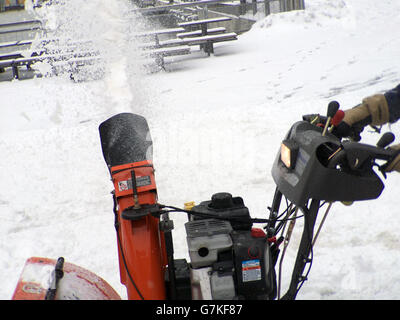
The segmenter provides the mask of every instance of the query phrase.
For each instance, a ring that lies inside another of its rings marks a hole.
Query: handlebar
[[[399,154],[399,150],[394,150],[390,148],[383,148],[371,145],[354,142],[346,141],[342,143],[342,147],[329,159],[327,167],[331,168],[335,168],[339,165],[343,165],[351,170],[356,171],[364,171],[370,169],[373,165],[377,165],[382,172],[392,160]],[[378,165],[374,160],[382,160],[387,162],[382,165]]]
[[[339,166],[344,170],[361,173],[372,169],[373,166],[377,166],[381,172],[385,175],[384,171],[390,162],[393,161],[396,156],[400,154],[400,150],[395,150],[388,147],[394,140],[395,138],[394,134],[390,132],[384,133],[376,145],[376,146],[357,142],[361,139],[356,139],[356,141],[344,140],[340,137],[336,136],[332,126],[330,131],[341,141],[341,145],[329,155],[326,164],[327,168],[335,168]],[[319,127],[325,128],[326,126],[329,117],[322,116],[318,114],[312,114],[310,115],[304,115],[303,120]],[[375,160],[381,160],[386,161],[384,164],[378,165]]]
[[[400,150],[391,149],[389,145],[394,141],[394,135],[390,133],[385,133],[376,145],[360,143],[361,137],[354,135],[349,137],[354,139],[343,139],[334,129],[342,123],[343,111],[341,117],[335,117],[332,111],[339,112],[338,103],[330,103],[328,109],[327,116],[315,115],[304,115],[302,120],[294,123],[283,140],[272,168],[272,176],[277,186],[271,210],[271,215],[277,215],[282,198],[282,195],[304,213],[304,220],[303,231],[288,290],[282,299],[294,299],[307,277],[309,269],[304,276],[304,271],[307,264],[311,267],[314,243],[328,211],[327,210],[314,237],[313,233],[318,214],[321,207],[320,202],[324,201],[331,204],[336,201],[351,203],[355,201],[376,199],[380,196],[384,186],[382,181],[373,169],[375,165],[386,178],[385,170],[389,163],[400,154]],[[375,161],[384,161],[384,165],[379,165]],[[275,224],[267,225],[273,228]]]

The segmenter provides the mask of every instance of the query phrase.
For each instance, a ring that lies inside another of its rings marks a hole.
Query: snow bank
[[[338,27],[338,25],[347,26],[354,25],[355,21],[354,13],[348,1],[340,0],[326,1],[320,0],[318,1],[306,1],[306,6],[305,10],[296,10],[282,14],[278,13],[272,14],[263,19],[255,24],[255,28],[272,28],[281,32],[290,31],[295,32],[301,29],[305,29],[325,27]]]

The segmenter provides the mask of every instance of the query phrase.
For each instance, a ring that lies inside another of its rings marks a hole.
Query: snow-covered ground
[[[26,259],[31,256],[64,257],[67,261],[91,270],[109,282],[122,297],[126,298],[125,288],[120,284],[111,195],[112,185],[102,156],[97,125],[118,112],[131,112],[143,115],[148,119],[154,144],[154,162],[160,203],[183,207],[184,202],[208,200],[213,193],[223,191],[242,197],[254,217],[266,217],[275,187],[270,170],[281,141],[292,123],[307,113],[325,113],[329,101],[338,100],[344,109],[352,107],[369,95],[390,89],[400,82],[400,39],[397,32],[400,26],[400,2],[393,0],[306,0],[306,10],[271,15],[259,21],[236,41],[217,45],[213,56],[209,57],[200,52],[168,61],[167,71],[147,73],[136,58],[135,43],[129,34],[144,24],[133,16],[126,1],[91,0],[85,2],[70,0],[65,8],[45,7],[38,12],[57,33],[82,37],[84,31],[104,53],[106,75],[101,80],[77,83],[62,77],[0,83],[0,284],[0,299],[10,299]],[[397,197],[400,175],[395,173],[388,176],[383,194],[378,200],[357,203],[352,206],[334,205],[321,233],[314,251],[314,263],[309,277],[297,299],[398,299],[400,295],[400,222]],[[188,257],[183,225],[187,215],[174,214],[170,217],[175,221],[174,239],[176,257]],[[298,239],[302,228],[299,220],[294,238],[286,257],[284,288],[288,283]],[[367,131],[362,135],[366,142],[375,143],[380,137]],[[384,131],[391,130],[400,137],[400,125],[384,126]]]

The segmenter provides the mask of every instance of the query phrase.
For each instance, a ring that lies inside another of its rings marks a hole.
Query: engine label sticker
[[[136,185],[137,187],[141,187],[149,185],[151,185],[151,180],[150,176],[142,176],[140,177],[136,177]],[[124,181],[119,181],[118,183],[119,191],[125,191],[131,189],[132,189],[132,181],[130,180],[126,180]]]
[[[245,282],[261,280],[261,271],[260,260],[256,259],[252,260],[242,261],[242,281]]]

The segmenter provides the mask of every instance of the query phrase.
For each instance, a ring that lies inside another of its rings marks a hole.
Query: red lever
[[[333,126],[337,126],[343,119],[345,115],[345,114],[343,110],[338,110],[334,116],[331,121],[331,123]]]
[[[262,229],[258,228],[252,228],[251,231],[251,236],[255,238],[262,238],[266,237],[266,235],[264,231]]]

